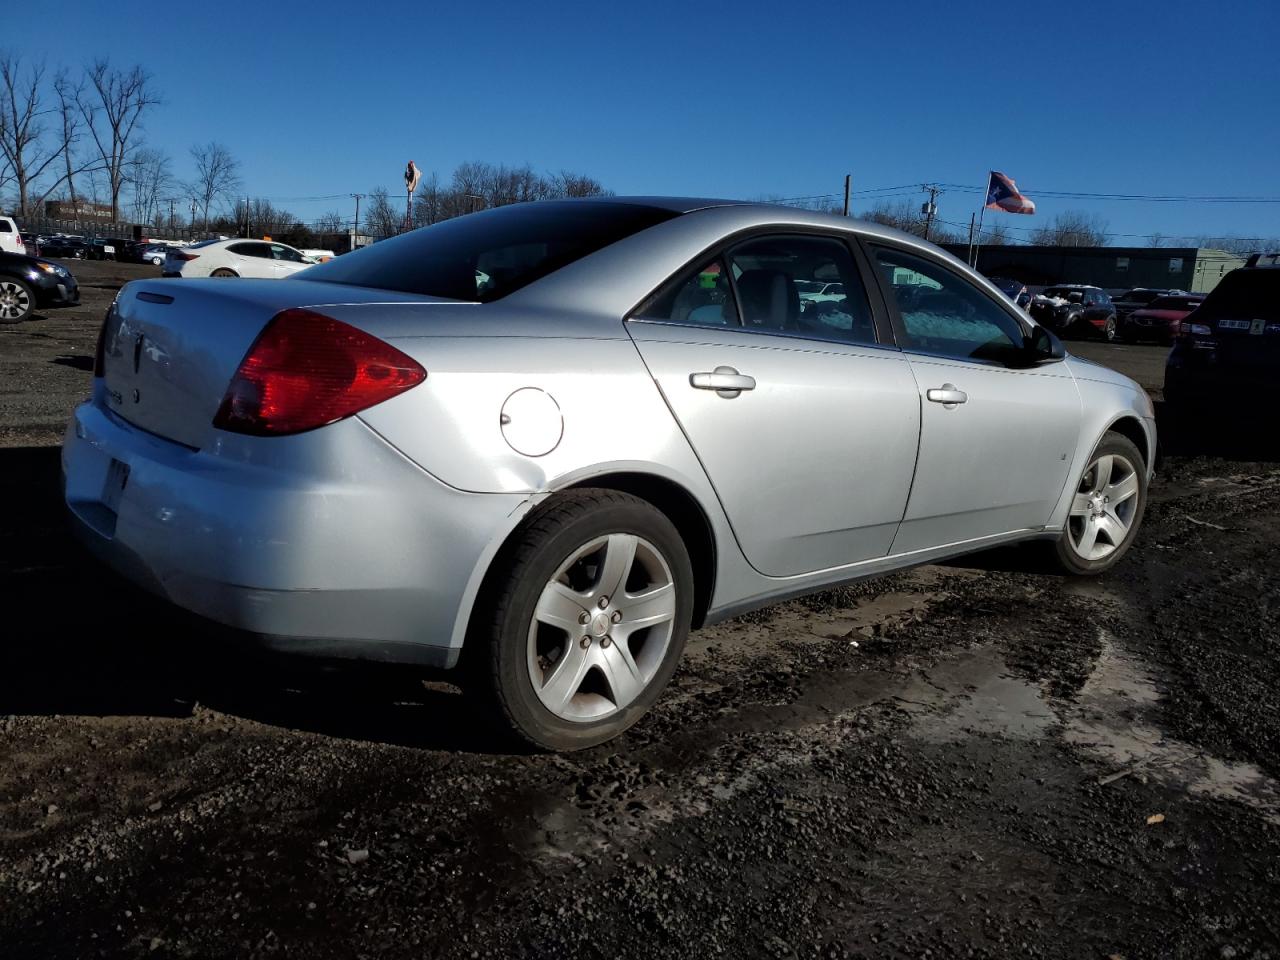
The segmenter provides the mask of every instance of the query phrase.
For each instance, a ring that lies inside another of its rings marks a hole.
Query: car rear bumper
[[[94,554],[125,577],[195,615],[253,637],[266,646],[287,652],[452,667],[457,661],[471,604],[485,566],[520,517],[526,499],[519,495],[465,493],[446,486],[407,460],[356,418],[291,438],[242,438],[227,434],[214,450],[194,450],[138,430],[90,400],[76,410],[64,440],[62,455],[65,497],[75,532]]]

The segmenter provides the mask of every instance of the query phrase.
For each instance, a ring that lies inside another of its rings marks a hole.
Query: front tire
[[[488,669],[488,684],[500,716],[514,733],[536,747],[551,750],[576,750],[600,744],[623,733],[653,705],[673,674],[687,639],[693,604],[693,571],[686,547],[669,519],[645,500],[617,491],[587,488],[566,493],[528,519],[499,558],[478,602],[468,643],[476,643]]]
[[[36,303],[33,291],[22,281],[9,277],[0,277],[0,323],[19,323],[29,318],[34,311]]]
[[[1098,444],[1077,484],[1063,532],[1055,544],[1056,557],[1061,567],[1070,574],[1094,576],[1113,567],[1132,545],[1142,521],[1147,497],[1147,482],[1144,462],[1138,449],[1130,439],[1114,432],[1108,432]]]
[[[1107,318],[1102,331],[1102,335],[1104,340],[1109,343],[1115,343],[1118,333],[1118,328],[1115,316],[1114,315]]]

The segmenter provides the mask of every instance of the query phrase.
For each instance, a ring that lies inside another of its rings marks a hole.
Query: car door
[[[243,241],[227,246],[226,251],[229,268],[235,271],[241,278],[274,278],[275,274],[270,247],[267,243],[259,241]]]
[[[1045,526],[1065,484],[1083,412],[1078,387],[1064,362],[1023,363],[1025,328],[1005,305],[994,300],[959,271],[926,254],[885,243],[869,247],[893,316],[897,338],[917,380],[922,420],[919,455],[909,501],[892,551],[896,554]]]
[[[905,509],[915,459],[920,416],[917,390],[907,361],[893,345],[885,316],[875,314],[853,249],[837,236],[772,235],[755,237],[705,258],[661,288],[629,318],[628,329],[658,386],[708,474],[746,558],[760,573],[783,578],[886,555]],[[800,307],[796,281],[843,281],[846,296]]]
[[[311,265],[297,250],[282,244],[274,243],[270,247],[274,275],[281,278],[289,276]]]

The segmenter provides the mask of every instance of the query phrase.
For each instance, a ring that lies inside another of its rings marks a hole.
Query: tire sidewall
[[[1086,575],[1100,573],[1111,568],[1127,553],[1136,538],[1144,517],[1148,490],[1145,460],[1131,440],[1117,433],[1107,432],[1086,461],[1085,472],[1099,456],[1110,454],[1123,456],[1133,465],[1138,481],[1137,503],[1133,520],[1123,543],[1108,556],[1097,560],[1088,560],[1079,556],[1070,542],[1070,520],[1068,515],[1061,537],[1056,542],[1058,556],[1063,566],[1071,573]],[[1076,477],[1072,489],[1073,498],[1084,473]]]
[[[574,750],[596,745],[612,738],[629,728],[656,702],[677,667],[687,638],[693,605],[693,573],[688,553],[678,532],[664,514],[640,500],[630,497],[572,519],[534,548],[532,555],[509,571],[511,577],[518,578],[498,621],[498,636],[493,638],[494,678],[513,722],[523,736],[539,746],[561,750]],[[528,630],[541,592],[567,558],[584,544],[611,533],[634,534],[650,542],[665,558],[676,586],[676,620],[663,664],[638,698],[622,710],[600,720],[588,722],[567,721],[555,716],[543,705],[534,688],[527,667]]]

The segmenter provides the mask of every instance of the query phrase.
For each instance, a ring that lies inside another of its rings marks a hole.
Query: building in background
[[[65,200],[47,200],[44,205],[44,216],[49,219],[75,221],[92,221],[111,222],[112,209],[110,205],[78,199],[74,204]]]
[[[1219,249],[1180,247],[1116,247],[989,245],[979,249],[977,270],[984,275],[1013,278],[1029,286],[1045,286],[1062,283],[1089,284],[1113,291],[1142,287],[1162,289],[1179,289],[1191,292],[1208,292],[1231,270],[1244,266],[1244,258]],[[968,252],[967,244],[944,244],[947,250],[963,260]]]

